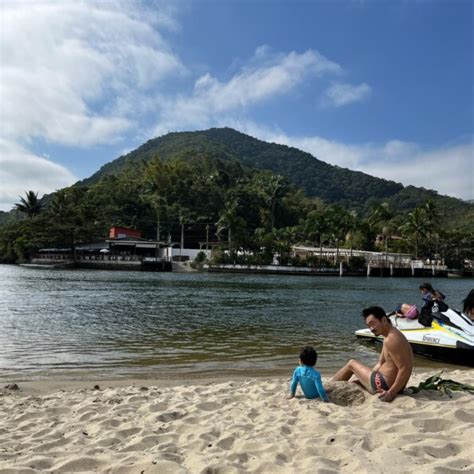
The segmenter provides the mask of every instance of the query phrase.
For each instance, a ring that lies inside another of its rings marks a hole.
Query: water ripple
[[[416,290],[420,282],[416,279],[386,279],[194,274],[142,273],[65,270],[41,270],[3,265],[0,269],[0,378],[23,377],[89,377],[93,374],[108,377],[152,375],[156,377],[175,375],[207,374],[217,371],[222,374],[259,374],[288,373],[297,362],[297,353],[301,345],[311,343],[317,348],[319,355],[318,366],[324,370],[332,370],[351,357],[358,357],[370,364],[376,360],[377,352],[362,346],[353,337],[354,331],[362,326],[360,311],[365,306],[379,304],[389,309],[402,301],[417,303],[419,297]],[[440,286],[457,308],[472,284],[466,280],[443,280]]]

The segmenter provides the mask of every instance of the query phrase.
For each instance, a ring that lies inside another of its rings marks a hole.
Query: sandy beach
[[[19,390],[2,389],[0,393],[0,472],[72,472],[155,473],[310,472],[328,473],[345,472],[370,473],[429,472],[437,473],[474,472],[474,395],[455,392],[452,399],[433,391],[400,396],[392,403],[386,404],[360,390],[356,385],[342,382],[330,383],[324,378],[331,403],[303,399],[300,392],[295,399],[286,400],[289,379],[279,378],[168,384],[157,385],[150,382],[131,385],[126,382],[99,383],[99,389],[94,389],[95,382],[64,386],[59,382],[47,385],[36,382],[21,384]],[[473,384],[474,370],[456,370],[444,373],[442,377]],[[410,385],[416,384],[434,373],[419,372],[412,377]]]

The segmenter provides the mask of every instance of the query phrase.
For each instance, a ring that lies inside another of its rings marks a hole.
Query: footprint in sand
[[[218,442],[217,441],[217,446],[222,449],[227,450],[229,450],[232,446],[235,440],[235,438],[231,436],[223,439]]]
[[[168,407],[168,403],[166,402],[158,402],[160,403],[150,404],[144,408],[140,408],[139,411],[141,411],[153,413],[165,411]]]
[[[54,463],[54,459],[47,457],[35,457],[29,461],[27,465],[30,467],[35,470],[42,471],[50,470]]]
[[[445,464],[441,466],[436,466],[433,472],[441,474],[457,474],[460,472],[465,472],[472,473],[472,460],[464,458],[460,458]]]
[[[106,419],[102,421],[98,424],[102,427],[109,428],[115,428],[119,427],[122,423],[120,420],[116,419]]]
[[[68,472],[82,471],[82,472],[86,471],[93,472],[105,466],[105,462],[99,460],[95,457],[79,457],[67,461],[63,464],[58,466],[54,466],[53,471]]]
[[[441,419],[423,419],[419,420],[412,420],[413,427],[414,426],[425,432],[433,433],[442,432],[449,430],[453,425],[453,421]]]
[[[157,417],[157,420],[161,422],[166,422],[175,421],[183,418],[188,414],[185,412],[171,411],[173,412],[167,412],[162,414]]]
[[[97,414],[97,413],[93,411],[90,411],[86,412],[79,417],[79,421],[82,422],[87,421],[96,416]]]
[[[286,426],[282,426],[281,431],[280,429],[281,434],[286,435],[292,434],[291,433],[291,432],[290,428]]]
[[[196,407],[198,410],[209,411],[214,411],[220,408],[221,405],[219,403],[213,402],[204,402],[196,405]]]
[[[142,452],[154,446],[158,445],[160,441],[160,437],[155,435],[150,435],[142,438],[133,443],[129,444],[120,450],[120,452]]]
[[[423,449],[428,455],[437,458],[444,459],[449,457],[458,455],[461,451],[461,448],[456,444],[452,443],[448,443],[441,446],[442,447],[428,446],[424,446]]]
[[[251,409],[247,415],[252,421],[259,416],[259,414],[256,410],[252,409]]]
[[[466,412],[468,411],[461,409],[459,409],[454,412],[454,416],[459,420],[461,421],[470,423],[474,423],[474,413],[470,412]]]
[[[127,438],[136,434],[140,432],[142,430],[139,428],[130,428],[126,429],[120,430],[116,432],[116,435],[121,438]]]

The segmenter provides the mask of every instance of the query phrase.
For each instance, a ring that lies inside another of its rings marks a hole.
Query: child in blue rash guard
[[[314,348],[310,346],[306,346],[301,349],[299,357],[300,361],[300,365],[294,370],[290,390],[290,399],[294,397],[298,383],[299,383],[304,394],[307,399],[313,399],[319,397],[325,402],[328,402],[328,398],[322,383],[320,373],[314,369],[317,359],[317,354]]]

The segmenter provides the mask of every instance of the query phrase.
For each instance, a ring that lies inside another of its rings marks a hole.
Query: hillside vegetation
[[[311,197],[317,197],[329,203],[338,204],[348,209],[353,209],[366,216],[372,207],[382,200],[387,200],[395,211],[407,212],[419,206],[428,199],[433,200],[446,221],[446,225],[463,226],[474,225],[474,205],[458,199],[440,195],[435,191],[411,186],[405,187],[399,183],[378,178],[359,172],[330,165],[298,149],[259,140],[229,128],[215,128],[197,132],[180,132],[172,133],[150,140],[135,150],[105,165],[95,174],[79,184],[86,185],[96,182],[104,176],[115,174],[142,161],[146,162],[158,156],[162,159],[196,157],[204,156],[239,162],[246,167],[261,170],[269,170],[276,174],[286,177],[289,182],[301,188]]]
[[[221,242],[221,249],[228,250],[234,262],[238,251],[248,251],[253,263],[269,263],[274,253],[279,253],[281,261],[287,261],[292,244],[326,245],[372,250],[378,247],[383,250],[410,252],[415,256],[444,258],[453,265],[460,266],[465,258],[474,258],[474,206],[424,189],[408,187],[323,163],[310,155],[292,148],[263,142],[230,129],[213,129],[203,132],[174,133],[149,141],[134,151],[104,166],[88,179],[41,199],[30,190],[13,211],[0,229],[0,260],[17,261],[26,259],[40,247],[67,247],[73,249],[79,243],[103,239],[113,224],[139,229],[145,238],[156,239],[158,228],[160,240],[180,242],[183,233],[186,246],[196,246],[207,239]]]

